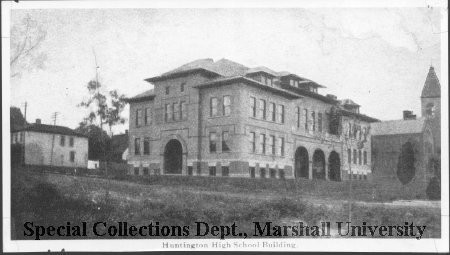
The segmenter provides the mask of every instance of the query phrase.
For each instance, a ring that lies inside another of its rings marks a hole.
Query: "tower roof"
[[[421,96],[423,98],[431,98],[440,97],[440,84],[437,76],[432,65],[430,68],[424,85]]]

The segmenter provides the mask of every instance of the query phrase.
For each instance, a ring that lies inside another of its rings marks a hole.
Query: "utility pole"
[[[24,121],[23,125],[25,126],[26,125],[27,113],[27,103],[25,100],[24,105]]]
[[[50,165],[52,165],[53,161],[53,154],[54,148],[55,134],[53,134],[52,139],[51,155],[50,160]],[[56,125],[56,122],[59,112],[54,112],[52,115],[52,117],[54,125]]]

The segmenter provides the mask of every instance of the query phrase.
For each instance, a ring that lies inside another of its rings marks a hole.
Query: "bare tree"
[[[39,47],[45,39],[47,34],[43,26],[33,19],[28,13],[27,15],[22,21],[11,28],[10,51],[11,55],[10,56],[11,78],[20,76],[23,71],[30,71],[34,69],[43,69],[47,56],[43,51],[39,51]]]

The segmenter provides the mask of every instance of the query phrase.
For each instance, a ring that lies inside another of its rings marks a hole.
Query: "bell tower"
[[[421,96],[421,115],[431,121],[435,147],[435,151],[440,152],[440,132],[441,102],[440,83],[436,74],[433,66],[430,67],[428,74],[425,81]]]

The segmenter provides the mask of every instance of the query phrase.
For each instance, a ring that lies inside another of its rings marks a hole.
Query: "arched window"
[[[429,116],[434,116],[435,112],[435,107],[433,103],[428,103],[426,106],[426,115]]]

